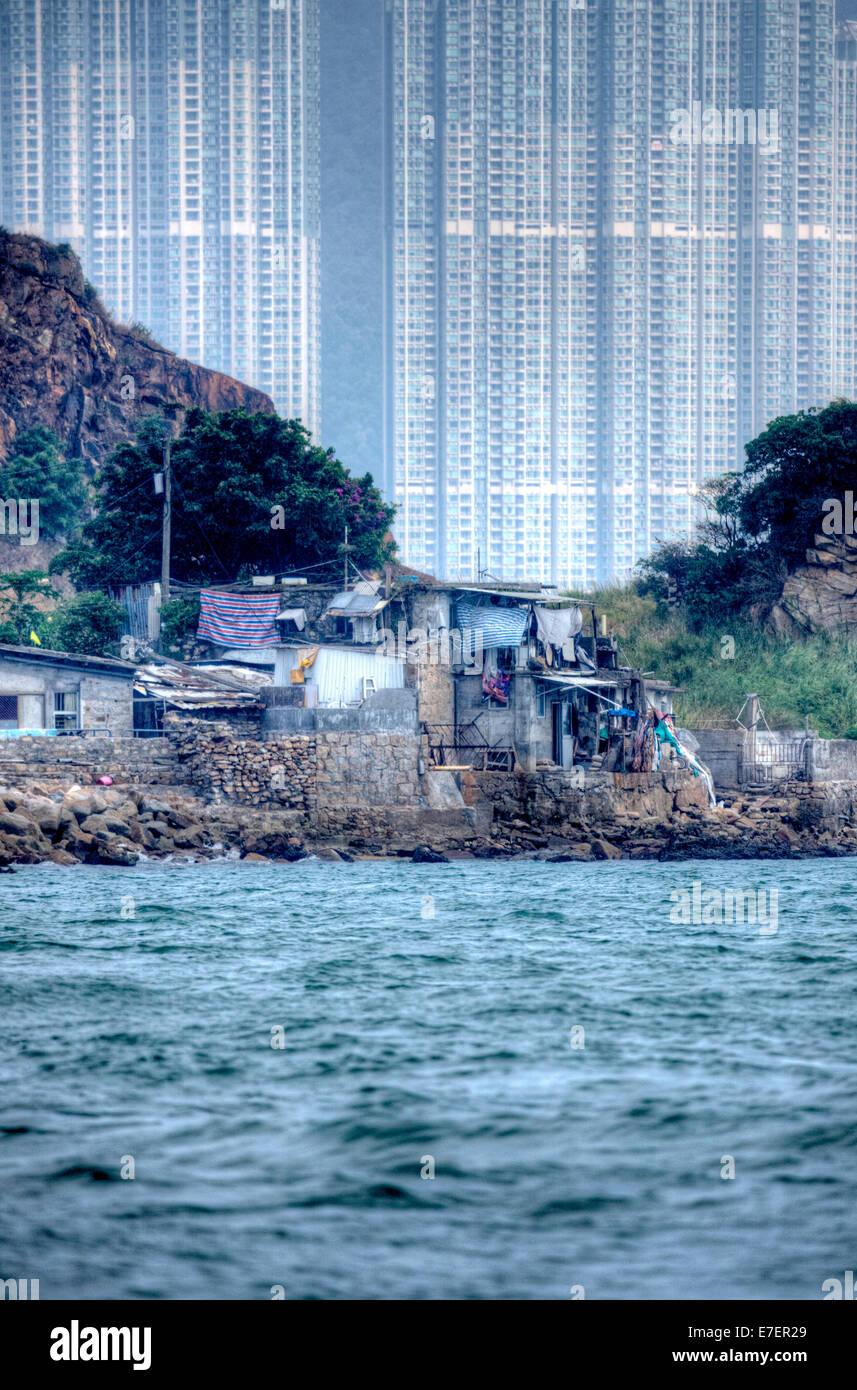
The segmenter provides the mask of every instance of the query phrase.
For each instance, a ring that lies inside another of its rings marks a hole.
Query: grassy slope
[[[812,729],[827,737],[857,736],[857,641],[821,634],[801,639],[777,637],[746,624],[707,628],[699,632],[689,631],[680,611],[668,612],[634,590],[633,586],[600,588],[591,595],[598,614],[607,614],[608,625],[618,634],[624,662],[681,685],[683,692],[676,700],[677,722],[685,727],[729,727],[737,715],[748,692],[757,692],[770,728],[802,728],[807,715]],[[724,657],[726,636],[734,639],[734,659]]]

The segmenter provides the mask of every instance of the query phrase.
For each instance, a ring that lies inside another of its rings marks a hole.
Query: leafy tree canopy
[[[763,614],[778,599],[786,576],[801,563],[828,519],[825,503],[836,500],[844,505],[846,491],[857,492],[857,403],[837,400],[825,408],[777,418],[747,446],[744,470],[715,480],[702,489],[704,516],[695,541],[663,543],[641,566],[643,589],[672,607],[681,605],[694,625],[735,615]]]
[[[50,583],[49,576],[40,569],[0,573],[0,640],[24,646],[33,645],[33,633],[42,647],[58,651],[104,655],[116,655],[124,617],[124,607],[101,592],[88,592],[57,602],[58,595]]]
[[[47,574],[39,569],[0,573],[0,640],[19,645],[30,645],[30,634],[33,630],[43,642],[42,627],[46,616],[44,606],[38,606],[32,601],[37,597],[43,600],[56,597]]]
[[[238,410],[216,413],[194,410],[188,414],[183,430],[172,446],[172,501],[171,578],[193,583],[230,582],[257,574],[281,572],[335,560],[347,525],[348,539],[357,566],[372,568],[387,558],[391,548],[386,537],[395,509],[384,503],[370,475],[354,479],[331,451],[314,445],[300,421]],[[160,572],[162,497],[154,493],[153,474],[163,469],[163,443],[167,424],[159,417],[148,417],[140,424],[136,441],[118,445],[106,463],[97,482],[99,495],[97,515],[84,525],[81,536],[52,561],[52,572],[68,569],[78,589],[149,580]]]
[[[747,460],[743,473],[735,478],[727,503],[737,513],[742,534],[754,545],[770,547],[791,569],[802,562],[824,520],[823,503],[830,498],[842,500],[845,492],[857,488],[857,402],[837,401],[822,409],[774,419],[764,432],[746,446]]]
[[[0,467],[0,496],[9,499],[39,499],[39,532],[41,536],[50,539],[69,534],[78,525],[86,499],[86,491],[82,478],[82,459],[76,458],[66,459],[59,439],[50,429],[36,426],[19,434],[14,443],[14,451]]]
[[[61,604],[47,619],[47,632],[49,643],[55,650],[96,655],[113,655],[122,629],[124,608],[101,591],[81,593]]]

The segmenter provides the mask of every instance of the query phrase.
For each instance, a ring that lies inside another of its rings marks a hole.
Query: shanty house
[[[135,666],[119,659],[51,651],[43,648],[0,644],[0,736],[76,734],[82,732],[126,736],[132,733],[132,685]]]
[[[156,736],[164,731],[168,715],[189,715],[229,722],[239,727],[248,721],[257,723],[264,703],[263,691],[270,686],[272,677],[266,671],[219,662],[186,664],[165,660],[139,666],[136,670],[134,685],[134,727],[138,736]]]
[[[565,767],[600,762],[613,734],[628,732],[644,703],[639,673],[619,666],[615,640],[597,633],[593,619],[592,633],[584,635],[582,605],[547,586],[464,584],[448,587],[453,635],[450,645],[453,656],[454,718],[452,725],[426,721],[426,730],[435,761],[500,769],[518,766],[531,771],[541,763]]]

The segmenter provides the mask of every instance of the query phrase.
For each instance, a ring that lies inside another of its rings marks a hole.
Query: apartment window
[[[0,695],[0,729],[18,729],[18,696]]]

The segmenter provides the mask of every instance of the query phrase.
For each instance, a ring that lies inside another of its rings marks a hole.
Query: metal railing
[[[468,766],[478,771],[512,771],[515,763],[514,749],[509,746],[489,744],[476,721],[464,725],[446,724],[423,724],[423,730],[428,739],[430,764],[435,767],[456,766]]]
[[[757,741],[755,751],[755,762],[743,764],[742,779],[743,783],[771,785],[775,782],[799,779],[805,773],[805,760],[806,738],[799,738],[773,742]]]

